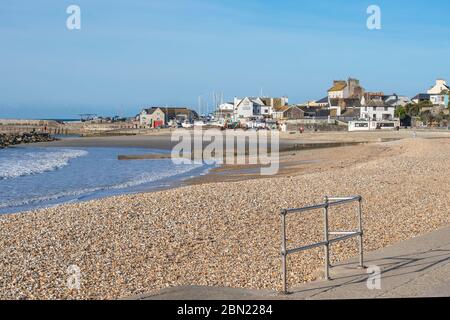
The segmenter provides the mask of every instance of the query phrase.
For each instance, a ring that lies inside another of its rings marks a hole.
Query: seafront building
[[[417,104],[423,102],[430,101],[433,106],[444,108],[447,108],[449,103],[449,99],[450,87],[445,80],[441,79],[437,79],[434,85],[425,93],[420,93],[415,96],[412,101]]]
[[[142,127],[156,128],[164,126],[170,123],[179,123],[188,122],[190,123],[200,118],[197,113],[197,112],[188,108],[184,107],[169,107],[156,107],[144,108],[138,116],[139,122]]]
[[[360,118],[375,121],[390,121],[394,120],[395,116],[395,111],[396,107],[392,105],[388,105],[384,100],[380,99],[378,100],[372,100],[368,102],[365,106],[360,108]]]
[[[437,79],[435,85],[428,90],[427,93],[427,94],[434,95],[440,94],[447,90],[447,93],[450,89],[450,87],[448,86],[446,81],[442,79]]]
[[[152,128],[156,128],[164,126],[166,124],[165,117],[165,113],[158,107],[152,107],[154,108],[144,109],[141,113],[139,118],[140,120],[140,125]]]
[[[440,79],[425,93],[421,93],[412,98],[394,93],[386,94],[381,91],[366,91],[358,79],[350,77],[346,80],[334,80],[325,97],[317,100],[311,100],[301,104],[289,104],[289,97],[256,97],[248,96],[240,98],[236,97],[231,101],[219,104],[211,117],[202,118],[209,124],[213,119],[214,124],[228,128],[246,127],[251,128],[263,128],[265,123],[269,127],[273,127],[274,122],[278,128],[287,127],[285,123],[295,124],[300,128],[306,126],[313,127],[316,131],[318,126],[331,124],[346,125],[351,121],[374,122],[377,128],[381,126],[388,128],[395,124],[400,125],[396,115],[397,109],[407,107],[412,104],[420,104],[420,113],[429,112],[433,115],[448,115],[449,97],[450,89],[445,80]],[[166,107],[157,106],[149,108],[144,108],[137,118],[141,127],[154,128],[185,123],[197,125],[195,121],[200,118],[196,112],[188,108]]]
[[[349,78],[347,81],[343,80],[335,80],[332,87],[328,91],[328,103],[330,112],[330,116],[334,117],[339,116],[343,116],[347,110],[352,113],[355,113],[355,108],[360,108],[362,103],[361,99],[363,98],[365,90],[360,84],[360,81],[357,79]]]
[[[233,101],[221,104],[216,112],[216,118],[219,120],[223,120],[230,119],[234,121],[243,121],[255,119],[274,119],[274,113],[279,112],[280,108],[287,106],[289,101],[288,97],[282,97],[278,98],[272,97],[249,97],[239,98],[235,97]]]

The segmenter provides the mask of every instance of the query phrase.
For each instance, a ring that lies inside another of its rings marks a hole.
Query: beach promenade
[[[247,179],[231,182],[209,182],[156,192],[119,196],[81,203],[70,204],[21,214],[0,216],[0,299],[115,299],[158,292],[168,287],[191,286],[229,287],[256,290],[279,291],[281,287],[280,260],[280,209],[320,203],[325,195],[343,196],[361,194],[364,199],[363,209],[365,237],[363,242],[368,253],[450,226],[450,186],[447,174],[450,170],[450,144],[448,138],[436,139],[417,138],[329,149],[316,154],[312,151],[298,152],[296,158],[319,156],[312,170],[303,170],[301,165],[282,175],[255,180]],[[288,280],[292,289],[321,278],[323,251],[319,249],[290,257]],[[291,219],[288,244],[292,246],[307,244],[320,239],[322,232],[321,214],[312,213]],[[333,246],[331,258],[333,264],[352,258],[358,252],[353,240]],[[349,206],[332,212],[330,228],[342,230],[351,229],[357,221],[348,218]],[[67,287],[69,266],[78,266],[81,278],[79,290]]]

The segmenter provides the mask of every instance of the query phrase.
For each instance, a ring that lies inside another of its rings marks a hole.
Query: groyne
[[[16,145],[24,143],[28,143],[47,142],[56,140],[48,133],[44,133],[33,132],[29,133],[15,134],[0,134],[0,149],[13,145]]]

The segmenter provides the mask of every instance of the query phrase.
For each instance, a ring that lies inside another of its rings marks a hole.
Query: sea
[[[206,174],[213,166],[197,164],[181,165],[174,164],[171,159],[144,160],[118,160],[118,155],[162,154],[170,152],[166,150],[131,148],[88,148],[24,147],[18,146],[0,150],[0,214],[13,213],[49,207],[61,204],[85,201],[123,194],[152,191],[173,187],[192,177]]]

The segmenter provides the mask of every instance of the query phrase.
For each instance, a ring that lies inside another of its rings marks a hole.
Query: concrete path
[[[312,299],[316,300],[325,299],[350,299],[420,297],[450,297],[450,228],[445,228],[429,234],[422,236],[373,252],[367,253],[365,258],[367,267],[376,266],[380,268],[381,274],[381,289],[369,289],[367,283],[371,275],[367,273],[368,269],[357,269],[357,259],[349,260],[334,266],[331,272],[332,280],[314,282],[290,289],[291,293],[287,295],[269,291],[206,287],[182,287],[166,289],[156,294],[142,295],[131,299],[156,300],[232,300],[285,299],[291,300]],[[290,265],[290,268],[295,270],[295,266]],[[370,284],[377,284],[373,280]]]

